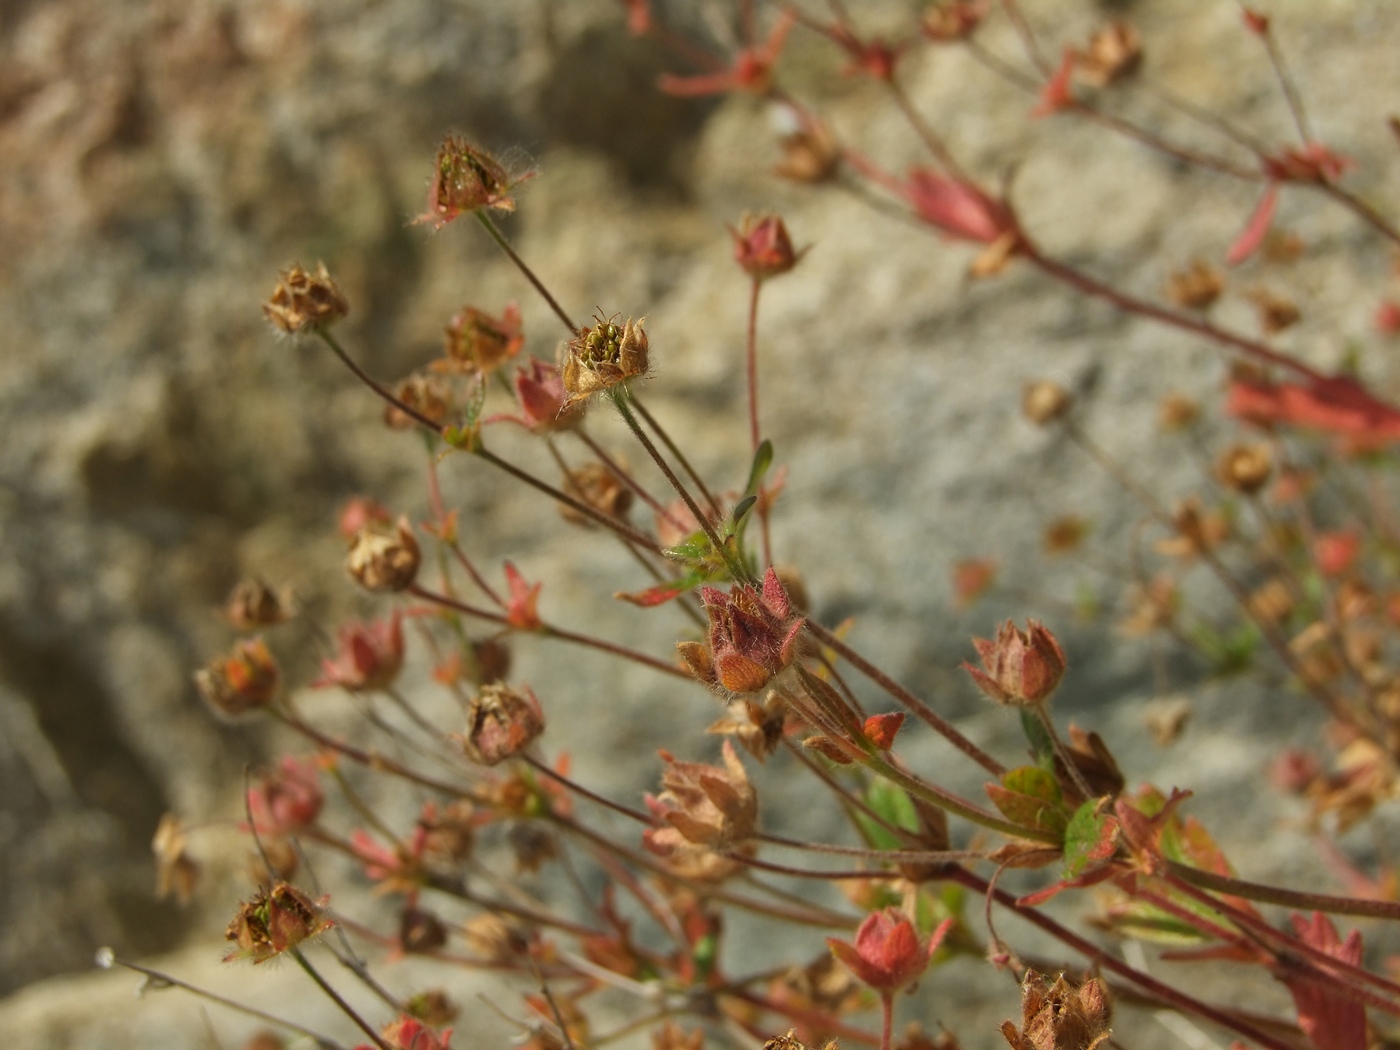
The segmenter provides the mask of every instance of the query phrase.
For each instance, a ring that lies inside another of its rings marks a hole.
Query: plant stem
[[[1166,864],[1170,874],[1189,884],[1212,891],[1251,900],[1290,908],[1389,920],[1400,920],[1400,902],[1344,897],[1301,891],[1295,891],[1221,875],[1168,860]]]
[[[684,453],[640,400],[632,396],[630,403],[676,459],[682,469],[696,486],[716,517],[723,513],[720,504],[707,487],[697,471],[692,467]]]
[[[333,1002],[367,1035],[380,1050],[394,1050],[339,994],[319,973],[310,963],[298,947],[291,946],[289,952],[298,964]]]
[[[371,376],[349,356],[329,330],[318,327],[316,333],[357,377],[383,400],[436,434],[442,434],[443,426],[401,400]]]
[[[1056,756],[1066,768],[1066,772],[1085,801],[1093,799],[1095,795],[1059,735],[1050,714],[1047,703],[1041,702],[1032,706],[1032,711],[1047,733]]]
[[[578,334],[579,330],[566,312],[531,269],[517,253],[496,225],[483,209],[478,208],[473,213],[486,231],[533,286],[568,330],[571,336]]]

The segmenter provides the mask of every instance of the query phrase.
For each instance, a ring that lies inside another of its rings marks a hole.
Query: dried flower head
[[[425,856],[449,862],[460,862],[471,855],[475,841],[476,828],[478,823],[475,808],[468,800],[457,800],[439,809],[435,803],[425,803],[417,824],[425,832],[424,849]]]
[[[770,690],[761,702],[750,698],[726,708],[726,715],[708,728],[707,733],[733,736],[753,757],[762,762],[777,749],[782,740],[787,719],[788,701],[776,690]],[[702,655],[705,647],[699,645]]]
[[[1044,426],[1063,418],[1071,409],[1073,402],[1072,394],[1062,386],[1050,380],[1039,380],[1026,385],[1023,392],[1022,409],[1023,413],[1028,420],[1037,425]]]
[[[1111,1007],[1105,987],[1097,978],[1091,978],[1075,989],[1061,975],[1051,984],[1044,975],[1029,969],[1022,985],[1022,1022],[1020,1027],[1010,1020],[1003,1023],[1001,1031],[1013,1050],[1094,1050],[1110,1038]]]
[[[1215,303],[1224,290],[1224,278],[1221,272],[1202,260],[1194,259],[1185,269],[1171,273],[1168,278],[1167,295],[1170,301],[1183,308],[1194,310],[1206,310]]]
[[[1158,418],[1159,425],[1163,430],[1174,431],[1183,430],[1195,423],[1200,415],[1200,407],[1198,403],[1182,394],[1173,392],[1165,396],[1159,405]]]
[[[1297,604],[1294,591],[1287,578],[1282,576],[1275,576],[1263,583],[1248,596],[1247,607],[1250,614],[1265,623],[1273,625],[1282,625],[1292,614]]]
[[[225,615],[232,625],[239,630],[253,630],[260,627],[275,626],[291,618],[295,611],[289,591],[277,591],[260,578],[250,578],[239,581],[232,590],[225,604]]]
[[[446,339],[444,363],[447,367],[486,373],[493,371],[517,355],[524,344],[523,328],[520,308],[514,303],[509,303],[499,319],[471,306],[466,306],[454,316],[445,331]]]
[[[1256,493],[1267,483],[1272,472],[1273,460],[1269,446],[1264,444],[1236,444],[1225,450],[1217,464],[1217,474],[1223,484],[1233,490],[1247,495]]]
[[[334,924],[323,915],[328,898],[324,897],[314,901],[286,882],[279,882],[242,905],[226,929],[226,939],[235,943],[237,947],[224,960],[249,959],[255,963],[261,963],[329,929]]]
[[[807,250],[795,251],[786,227],[781,217],[774,215],[756,216],[745,211],[738,228],[729,228],[735,243],[734,252],[735,259],[742,269],[756,280],[762,280],[789,272]]]
[[[438,229],[462,215],[484,207],[513,212],[515,205],[509,194],[512,183],[506,169],[490,154],[458,137],[447,135],[439,147],[429,193],[428,210],[417,221],[431,224]]]
[[[414,583],[421,559],[420,549],[407,519],[401,517],[394,529],[375,522],[363,527],[356,535],[346,558],[346,570],[365,589],[375,592],[403,591]]]
[[[646,796],[647,807],[662,826],[645,831],[643,838],[648,849],[661,856],[695,859],[697,851],[717,862],[708,870],[711,877],[725,878],[736,866],[718,854],[736,852],[746,854],[753,852],[758,810],[757,795],[728,739],[722,745],[723,767],[680,761],[665,751],[660,754],[668,765],[662,776],[663,790],[659,796]]]
[[[575,498],[609,517],[620,519],[626,518],[634,502],[634,493],[611,468],[599,462],[591,462],[570,471],[564,478],[564,491]],[[570,507],[561,505],[560,514],[572,524],[593,528],[596,522]]]
[[[1261,329],[1267,334],[1272,335],[1283,331],[1297,323],[1302,318],[1298,306],[1290,300],[1259,287],[1245,294],[1255,304]]]
[[[152,850],[156,857],[157,873],[157,898],[163,900],[173,894],[181,904],[189,903],[199,872],[199,865],[187,855],[187,835],[178,817],[171,813],[167,813],[162,816],[152,842]]]
[[[447,929],[441,920],[432,912],[411,906],[404,908],[400,916],[399,935],[399,945],[405,953],[419,953],[436,951],[447,943]]]
[[[571,402],[583,400],[595,393],[606,390],[648,371],[648,339],[643,327],[645,318],[617,323],[616,317],[605,320],[595,314],[595,325],[585,327],[568,343],[561,371],[564,387]]]
[[[1153,548],[1164,555],[1185,559],[1193,559],[1218,547],[1230,534],[1230,521],[1217,510],[1207,510],[1198,498],[1192,497],[1178,504],[1172,519],[1174,535],[1158,540]]]
[[[1136,72],[1141,66],[1143,52],[1140,34],[1132,25],[1120,20],[1115,20],[1097,30],[1083,51],[1077,55],[1076,72],[1081,81],[1098,88],[1107,87]]]
[[[761,592],[750,584],[736,585],[727,595],[713,587],[701,588],[701,599],[709,619],[706,648],[695,643],[681,643],[677,650],[686,665],[699,680],[710,686],[735,694],[755,693],[765,688],[777,674],[792,663],[796,655],[804,621],[796,616],[775,571],[770,568],[765,575]]]
[[[393,683],[401,668],[405,650],[401,612],[396,608],[387,619],[364,622],[355,622],[342,626],[337,633],[338,649],[335,656],[321,660],[321,675],[312,683],[314,687],[337,686],[353,690],[373,690],[385,688]]]
[[[467,715],[467,734],[453,738],[460,742],[468,756],[487,765],[494,765],[519,753],[544,731],[545,723],[542,707],[533,692],[527,687],[514,688],[498,683],[484,685],[470,704]]]
[[[948,43],[960,41],[970,36],[987,14],[988,0],[941,0],[925,11],[922,22],[923,33],[930,40],[937,43]]]
[[[195,673],[195,683],[202,697],[219,713],[235,717],[266,706],[275,698],[280,680],[279,668],[264,641],[259,637],[237,643],[229,656],[217,658]]]
[[[962,664],[982,693],[1002,704],[1033,705],[1046,701],[1058,685],[1066,669],[1066,658],[1053,634],[1038,621],[1029,618],[1024,633],[1010,619],[1002,625],[995,640],[973,639],[983,667],[977,668],[966,662]]]
[[[841,151],[832,134],[825,125],[809,120],[798,130],[782,136],[779,142],[783,158],[773,169],[774,174],[793,181],[809,184],[818,184],[834,178],[840,166]]]
[[[435,1032],[417,1018],[404,1015],[382,1029],[380,1035],[383,1042],[393,1050],[450,1050],[452,1029],[445,1029],[441,1032]]]
[[[394,391],[397,400],[423,417],[439,425],[445,421],[451,409],[451,390],[440,377],[415,372],[402,380]],[[398,430],[409,430],[421,425],[419,420],[394,404],[386,403],[383,412],[383,419],[386,426]]]
[[[263,304],[264,315],[277,327],[290,334],[295,334],[309,330],[325,329],[348,313],[348,304],[322,262],[313,274],[299,265],[280,273],[278,283],[268,301]]]

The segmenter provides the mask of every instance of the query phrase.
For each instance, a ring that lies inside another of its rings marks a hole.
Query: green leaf
[[[1100,811],[1099,800],[1091,800],[1082,804],[1071,817],[1064,831],[1064,874],[1066,878],[1075,878],[1090,868],[1110,858],[1116,850],[1118,822],[1110,813]]]
[[[757,502],[758,497],[755,495],[749,495],[740,501],[735,507],[732,513],[732,521],[736,529],[747,514]]]
[[[1031,745],[1032,750],[1037,766],[1048,772],[1053,773],[1055,766],[1055,751],[1053,743],[1040,719],[1030,709],[1020,707],[1020,717],[1024,734]]]
[[[771,440],[765,439],[761,443],[755,453],[748,480],[745,489],[746,495],[756,495],[763,478],[773,461],[774,452]]]
[[[989,783],[985,785],[986,792],[1000,812],[1010,820],[1024,827],[1047,831],[1058,836],[1064,833],[1068,818],[1059,787],[1053,775],[1039,767],[1029,766],[1012,770],[1005,774],[1001,784]]]

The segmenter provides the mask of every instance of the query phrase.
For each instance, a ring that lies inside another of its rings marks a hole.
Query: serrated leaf
[[[1058,785],[1051,774],[1037,767],[1030,766],[1008,771],[1001,784],[989,783],[985,785],[986,792],[998,810],[1011,821],[1025,827],[1046,831],[1058,836],[1064,833],[1068,817],[1064,809]]]

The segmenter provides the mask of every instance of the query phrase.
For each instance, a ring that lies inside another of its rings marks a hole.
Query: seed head
[[[273,324],[289,334],[296,334],[308,330],[325,329],[348,313],[348,304],[322,262],[313,274],[297,264],[280,274],[278,283],[268,301],[263,304],[263,312]]]
[[[264,641],[259,637],[237,643],[229,656],[217,658],[195,673],[195,683],[202,697],[219,713],[233,717],[267,706],[275,698],[280,680],[279,669]]]
[[[595,316],[595,325],[583,328],[569,343],[561,370],[563,382],[570,403],[583,400],[593,394],[613,387],[648,371],[648,339],[643,327],[645,317],[635,321],[629,318],[621,324]]]
[[[1131,24],[1117,19],[1096,31],[1083,51],[1077,57],[1076,72],[1080,80],[1097,88],[1107,87],[1135,73],[1141,67],[1143,52],[1140,34]]]
[[[1168,279],[1167,296],[1175,305],[1192,310],[1205,310],[1214,304],[1224,290],[1224,279],[1221,272],[1200,259],[1195,259],[1184,270],[1173,272]]]
[[[372,523],[364,527],[357,533],[347,556],[346,567],[351,576],[364,588],[373,592],[403,591],[414,583],[421,559],[420,549],[406,518],[400,518],[395,528],[391,529],[381,524]]]
[[[398,401],[439,425],[445,421],[451,409],[451,392],[440,377],[416,373],[402,380],[394,392]],[[421,425],[420,421],[393,404],[386,404],[383,413],[383,419],[386,426],[398,430],[409,430]]]
[[[431,224],[438,229],[463,214],[485,207],[509,212],[514,210],[514,201],[509,195],[511,180],[504,167],[490,154],[458,137],[449,134],[439,147],[429,193],[428,210],[417,221]]]
[[[1023,394],[1022,410],[1027,419],[1036,425],[1045,426],[1062,418],[1071,410],[1073,398],[1069,391],[1055,382],[1047,380],[1039,380],[1026,385]]]
[[[1262,444],[1236,444],[1225,450],[1217,465],[1217,474],[1223,484],[1236,491],[1248,495],[1258,492],[1268,481],[1272,471],[1272,456],[1269,446]]]
[[[528,687],[513,688],[500,683],[485,684],[470,704],[467,715],[467,734],[457,737],[468,756],[487,765],[494,765],[521,752],[545,730],[545,721],[540,702]]]
[[[334,924],[323,916],[328,897],[314,901],[286,882],[277,882],[273,886],[242,905],[226,930],[226,939],[236,944],[236,948],[224,960],[250,959],[256,964],[271,958],[330,928]]]
[[[495,370],[518,354],[524,343],[521,315],[518,305],[512,303],[506,306],[502,317],[496,318],[472,306],[467,306],[454,316],[445,331],[446,338],[445,359],[449,367],[479,372],[485,374]]]
[[[225,606],[225,615],[235,628],[242,630],[251,630],[261,627],[274,626],[286,621],[293,615],[294,610],[290,592],[275,590],[261,578],[250,578],[239,581],[231,592]]]
[[[1095,1050],[1110,1038],[1111,1006],[1104,985],[1096,978],[1092,978],[1076,989],[1061,975],[1052,983],[1042,974],[1029,969],[1022,985],[1022,1023],[1020,1027],[1010,1020],[1003,1023],[1000,1030],[1013,1050]]]
[[[1001,626],[995,640],[973,639],[983,667],[977,668],[966,662],[962,665],[983,693],[999,703],[1020,706],[1032,706],[1047,700],[1058,685],[1066,669],[1065,656],[1053,634],[1038,621],[1029,619],[1024,633],[1010,619]]]
[[[738,228],[729,227],[735,243],[734,258],[744,271],[757,280],[762,280],[788,272],[794,267],[806,250],[795,251],[783,220],[777,215],[756,216],[745,212]]]

